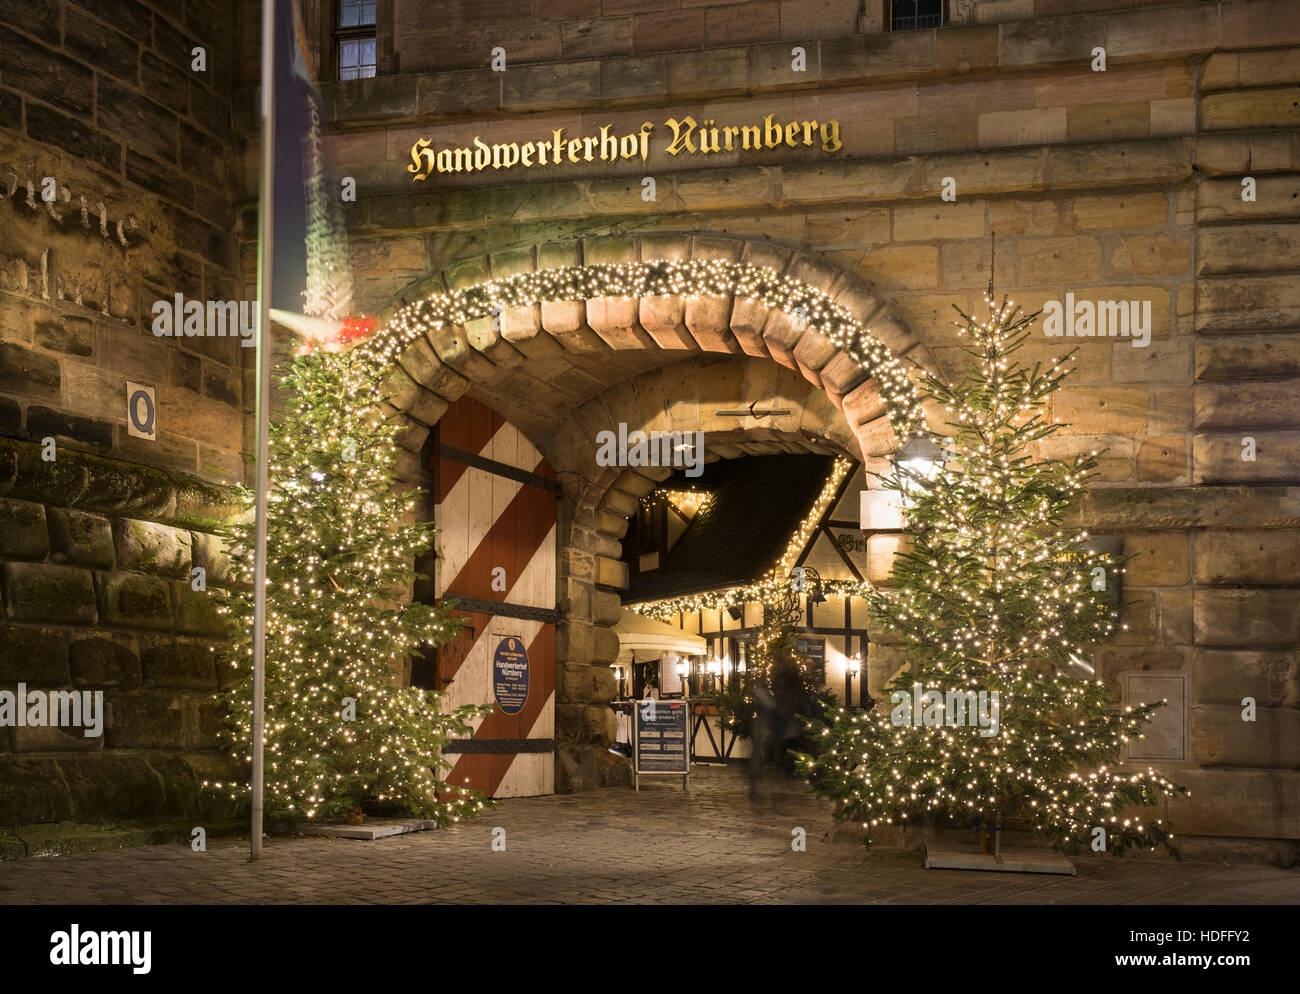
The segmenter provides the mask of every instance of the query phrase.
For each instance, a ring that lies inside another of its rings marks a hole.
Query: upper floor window
[[[890,0],[890,31],[897,31],[934,28],[943,26],[944,0]]]
[[[374,77],[376,72],[376,0],[337,0],[337,20],[334,34],[335,40],[337,77],[340,81]]]

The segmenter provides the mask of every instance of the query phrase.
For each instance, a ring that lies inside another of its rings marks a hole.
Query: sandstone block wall
[[[239,299],[234,221],[229,189],[238,157],[232,132],[233,46],[237,22],[226,5],[197,0],[184,8],[126,0],[110,5],[56,1],[37,4],[0,3],[0,38],[5,66],[0,84],[0,434],[23,438],[52,437],[68,447],[224,482],[241,478],[244,349],[233,338],[157,338],[151,333],[153,303],[181,293],[188,299]],[[127,432],[127,381],[156,388],[157,440],[135,438]],[[207,70],[191,68],[201,46]]]
[[[685,50],[720,50],[724,60],[729,46],[842,38],[856,34],[873,35],[888,29],[891,0],[540,0],[531,8],[504,0],[447,8],[435,19],[412,0],[393,0],[392,12],[379,23],[380,50],[389,49],[390,66],[403,72],[448,68],[474,69],[485,61],[474,56],[500,45],[519,63],[575,62]],[[945,25],[1026,22],[1034,18],[1162,6],[1167,0],[947,0]],[[467,74],[467,82],[488,86],[487,80]]]
[[[222,490],[158,470],[68,451],[55,463],[43,462],[36,444],[0,439],[0,687],[104,692],[103,735],[87,738],[81,729],[10,727],[0,730],[0,831],[35,823],[194,819],[229,817],[234,807],[200,795],[199,782],[227,775],[233,766],[214,738],[221,719],[215,694],[228,685],[229,673],[216,663],[216,652],[224,643],[224,627],[211,592],[229,582],[228,561],[214,532],[236,510]],[[24,848],[18,838],[0,834],[0,853]],[[205,590],[194,590],[194,568],[202,568]]]
[[[151,333],[154,300],[241,298],[230,186],[240,158],[233,133],[234,47],[240,21],[233,5],[198,0],[185,4],[43,2],[0,4],[0,600],[0,686],[104,691],[108,711],[101,739],[54,729],[4,728],[0,742],[0,854],[47,851],[42,834],[55,824],[184,819],[199,825],[230,812],[199,797],[197,783],[229,768],[214,741],[218,680],[212,651],[222,631],[209,596],[190,589],[191,569],[203,566],[210,590],[224,575],[213,529],[230,510],[227,494],[206,484],[242,478],[244,360],[251,352],[232,338],[158,338]],[[127,382],[155,389],[157,438],[149,441],[128,434]],[[207,68],[193,68],[200,47]]]

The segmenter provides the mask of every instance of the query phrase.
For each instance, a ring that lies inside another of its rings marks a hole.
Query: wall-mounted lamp
[[[864,490],[860,492],[860,528],[866,532],[905,529],[904,510],[911,504],[914,497],[939,476],[945,463],[945,449],[927,435],[913,435],[894,455],[891,460],[895,476],[901,487],[901,491],[888,489]]]
[[[711,654],[706,662],[705,669],[709,676],[710,691],[714,691],[718,690],[723,670],[723,662],[715,656]]]
[[[861,668],[861,657],[859,652],[846,658],[844,685],[844,705],[847,709],[852,706],[852,690],[854,678],[860,674]],[[846,644],[846,652],[848,647]]]
[[[922,491],[940,475],[945,461],[944,449],[928,436],[919,434],[911,437],[893,457],[893,465],[905,497],[911,497]]]

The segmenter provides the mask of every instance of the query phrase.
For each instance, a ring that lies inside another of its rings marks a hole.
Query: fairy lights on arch
[[[808,330],[819,333],[845,353],[875,380],[896,434],[903,438],[925,426],[920,393],[900,359],[873,337],[860,320],[824,292],[796,278],[779,274],[769,267],[724,260],[654,261],[555,268],[484,281],[463,289],[430,295],[397,311],[376,334],[356,347],[381,369],[388,369],[413,342],[430,333],[489,316],[512,307],[525,307],[548,302],[669,295],[729,297],[754,300],[804,321]]]

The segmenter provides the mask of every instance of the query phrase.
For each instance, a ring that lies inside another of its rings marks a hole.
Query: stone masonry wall
[[[102,739],[52,729],[4,728],[0,739],[0,856],[58,849],[60,823],[214,818],[223,812],[198,798],[197,783],[225,767],[213,739],[217,682],[212,651],[220,630],[208,595],[190,590],[190,570],[202,565],[210,587],[223,576],[211,531],[229,508],[227,494],[209,485],[242,479],[244,359],[252,353],[233,338],[160,338],[151,333],[155,300],[239,300],[235,228],[229,188],[239,156],[232,129],[237,5],[204,0],[175,2],[0,2],[0,598],[0,686],[105,691],[108,713]],[[151,441],[127,433],[127,382],[155,389],[157,438]]]
[[[184,6],[121,0],[111,6],[46,0],[35,4],[0,2],[0,360],[0,434],[24,438],[54,437],[60,445],[225,482],[241,479],[243,365],[246,353],[235,338],[159,338],[152,335],[153,303],[180,294],[199,301],[240,299],[229,183],[236,155],[232,130],[232,49],[236,25],[225,5],[196,0]],[[127,381],[156,388],[157,439],[150,441],[127,434]],[[194,48],[203,47],[206,70],[193,70]],[[41,198],[48,180],[54,201]]]
[[[807,74],[790,72],[790,40],[666,45],[661,53],[524,57],[503,75],[484,68],[410,72],[326,88],[341,173],[357,177],[362,194],[352,211],[354,268],[371,307],[382,308],[461,259],[489,273],[494,260],[525,245],[574,243],[594,235],[764,239],[868,285],[942,373],[959,366],[951,305],[977,312],[996,257],[995,286],[1032,311],[1071,292],[1080,299],[1150,301],[1152,342],[1143,349],[1124,339],[1032,339],[1027,356],[1047,360],[1077,346],[1076,372],[1050,411],[1069,426],[1053,439],[1051,452],[1104,449],[1100,476],[1078,520],[1096,534],[1119,535],[1136,558],[1124,579],[1130,629],[1097,653],[1098,674],[1118,690],[1122,672],[1175,672],[1189,676],[1188,762],[1162,764],[1194,793],[1170,809],[1181,833],[1263,841],[1300,839],[1300,629],[1300,423],[1296,414],[1300,377],[1293,340],[1300,322],[1295,251],[1300,143],[1295,105],[1300,79],[1300,10],[1275,0],[1243,0],[1130,9],[1113,3],[1062,4],[1013,16],[932,31],[809,38]],[[560,127],[580,136],[611,122],[619,132],[649,119],[657,124],[649,163],[574,165],[410,182],[408,149],[417,136],[443,143],[525,141]],[[804,148],[671,158],[659,126],[669,116],[748,122],[769,113],[785,119],[839,117],[845,148],[835,156]],[[625,528],[625,495],[614,483],[611,501],[593,500],[575,531],[574,576],[591,578]],[[568,704],[590,706],[600,690],[579,680]],[[611,569],[591,590],[618,591],[621,578]],[[956,179],[956,203],[938,198],[943,177]],[[1258,721],[1241,721],[1241,700],[1258,703]],[[658,181],[655,201],[640,197],[644,174]],[[1108,51],[1105,73],[1088,65],[1098,45]],[[1255,460],[1242,460],[1244,439],[1254,439]],[[1246,178],[1254,180],[1255,199],[1242,199]]]
[[[394,69],[406,72],[475,67],[484,61],[479,55],[501,45],[518,63],[562,62],[686,50],[718,49],[736,45],[841,38],[855,34],[878,34],[887,28],[891,0],[536,0],[531,6],[511,0],[493,0],[438,8],[436,14],[420,0],[391,0],[391,18],[379,17],[382,53],[386,34],[396,57]],[[992,24],[1055,16],[1162,6],[1169,0],[947,0],[945,24]]]
[[[215,734],[221,719],[214,693],[227,685],[228,674],[215,661],[225,631],[211,592],[229,581],[229,564],[213,531],[236,511],[227,494],[209,485],[123,462],[67,452],[55,464],[43,461],[37,444],[0,439],[0,590],[3,594],[3,621],[0,625],[0,686],[10,689],[22,681],[31,689],[103,691],[106,711],[102,736],[86,738],[80,729],[11,727],[0,730],[0,833],[0,856],[32,849],[44,823],[218,818],[231,814],[230,807],[199,795],[199,782],[230,774],[232,762],[218,749]],[[203,569],[204,590],[194,590],[194,568]]]

